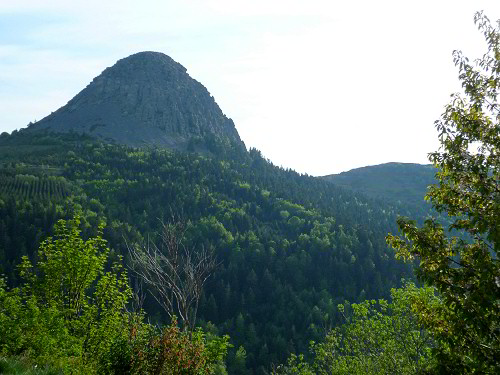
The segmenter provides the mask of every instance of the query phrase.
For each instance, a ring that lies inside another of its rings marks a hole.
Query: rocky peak
[[[185,149],[191,138],[202,138],[210,134],[243,144],[240,139],[232,120],[226,117],[207,90],[203,85],[189,76],[185,68],[165,54],[156,52],[140,52],[120,60],[111,67],[107,68],[84,89],[60,109],[38,122],[34,128],[63,132],[73,131],[81,133],[88,133],[104,139],[135,146],[152,145],[180,149]]]

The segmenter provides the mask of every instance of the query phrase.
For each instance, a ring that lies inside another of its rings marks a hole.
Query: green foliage
[[[2,174],[0,169],[0,194],[9,195],[20,196],[25,199],[40,199],[61,200],[69,195],[71,188],[64,177],[56,176],[40,176],[21,174],[19,173],[12,176],[5,172]]]
[[[276,375],[282,374],[283,375],[315,375],[316,373],[313,366],[306,362],[303,354],[297,355],[292,353],[285,365],[280,365],[275,369],[273,369],[273,374]]]
[[[385,239],[386,232],[396,229],[396,210],[388,205],[348,191],[325,181],[274,166],[255,150],[245,153],[232,153],[225,158],[157,149],[134,149],[123,146],[68,140],[68,147],[15,155],[4,159],[4,165],[45,163],[59,169],[72,188],[72,194],[62,202],[36,198],[27,200],[21,195],[10,194],[0,198],[0,260],[0,272],[6,272],[11,286],[20,285],[13,271],[22,254],[33,258],[41,238],[51,234],[52,224],[60,218],[71,218],[74,211],[81,214],[82,235],[93,238],[101,218],[108,223],[102,234],[109,244],[112,260],[121,255],[128,261],[126,243],[157,242],[162,223],[175,215],[187,222],[185,245],[194,248],[212,249],[221,265],[207,283],[199,302],[198,321],[203,325],[210,321],[222,332],[230,334],[234,348],[228,356],[228,363],[234,359],[240,345],[246,349],[246,366],[249,371],[262,372],[271,364],[285,361],[290,352],[307,351],[309,340],[320,340],[328,329],[339,322],[340,316],[336,311],[337,304],[345,300],[356,302],[369,298],[388,298],[390,287],[399,285],[401,278],[412,278],[412,268],[390,256]],[[146,298],[143,308],[159,322],[167,321],[153,300]],[[13,169],[14,175],[29,173]],[[22,134],[24,141],[28,142],[29,134]],[[55,134],[56,141],[64,136]]]
[[[325,176],[323,178],[337,185],[343,186],[352,190],[360,191],[369,196],[393,202],[400,202],[400,208],[404,208],[409,204],[422,211],[429,211],[431,205],[425,205],[424,196],[428,186],[436,182],[435,177],[436,169],[431,165],[425,165],[406,163],[393,163],[395,162],[359,168],[338,174]]]
[[[407,283],[404,288],[391,290],[392,302],[384,300],[367,300],[357,304],[351,304],[347,303],[339,305],[339,309],[344,317],[346,323],[332,329],[327,335],[323,342],[311,344],[311,351],[315,357],[312,364],[305,362],[304,357],[292,355],[286,365],[281,365],[275,373],[279,374],[299,374],[303,375],[314,374],[386,374],[390,373],[403,374],[415,374],[424,370],[429,364],[431,360],[430,354],[433,342],[430,336],[418,322],[417,318],[411,309],[410,301],[417,298],[431,304],[437,302],[433,288],[417,288],[413,283]]]
[[[131,294],[126,273],[120,263],[112,263],[110,272],[104,269],[110,252],[101,236],[102,227],[99,228],[98,235],[85,241],[80,236],[80,218],[67,221],[59,221],[55,227],[55,236],[47,239],[40,245],[36,267],[35,268],[26,256],[20,266],[20,276],[27,281],[23,288],[23,292],[35,299],[37,305],[44,309],[55,309],[64,320],[65,326],[71,335],[80,339],[78,346],[78,354],[93,357],[107,350],[114,337],[122,331],[129,317],[125,312],[125,307]]]
[[[228,372],[233,375],[248,375],[252,372],[247,368],[247,353],[244,347],[240,346],[234,353],[234,354],[228,361]]]
[[[61,375],[61,370],[54,366],[44,366],[34,363],[27,358],[23,357],[19,358],[4,358],[0,357],[0,374],[7,375]]]
[[[409,300],[417,295],[427,301],[432,301],[434,297],[433,288],[419,289],[412,284],[408,284],[404,289],[395,289],[391,290],[392,304],[382,299],[377,302],[373,300],[365,301],[359,304],[346,304],[338,307],[345,315],[346,323],[340,327],[334,329],[328,334],[324,343],[313,345],[312,349],[315,354],[315,364],[317,371],[321,374],[327,374],[333,371],[338,374],[385,374],[389,373],[406,374],[416,374],[424,368],[429,357],[432,340],[422,326],[418,324],[410,306]]]
[[[460,71],[459,75],[465,95],[455,94],[436,126],[440,134],[441,150],[430,154],[430,159],[439,170],[437,174],[439,185],[431,187],[427,196],[439,212],[447,213],[454,220],[450,228],[465,234],[471,241],[446,236],[444,228],[431,219],[427,220],[422,228],[418,228],[412,220],[398,219],[398,225],[405,238],[389,235],[387,240],[396,250],[399,257],[407,259],[418,258],[420,265],[416,273],[422,280],[436,287],[444,303],[430,306],[417,300],[413,305],[421,320],[441,342],[436,351],[438,366],[435,371],[454,373],[498,373],[500,368],[500,270],[498,255],[500,244],[500,131],[498,95],[500,88],[500,22],[494,28],[482,13],[476,13],[475,21],[488,43],[488,52],[473,64],[459,52],[454,51],[454,60]]]
[[[109,251],[100,235],[85,241],[80,237],[79,218],[68,221],[61,220],[56,225],[54,238],[50,237],[41,244],[38,253],[38,262],[35,267],[26,256],[19,268],[21,276],[26,282],[20,287],[7,291],[4,280],[0,285],[0,348],[2,354],[11,355],[23,354],[49,362],[59,357],[80,356],[84,363],[94,360],[107,350],[115,338],[124,332],[129,317],[125,310],[125,306],[131,294],[126,274],[119,263],[112,264],[111,271],[104,271]]]
[[[64,320],[59,311],[53,307],[41,307],[33,296],[23,296],[18,289],[6,291],[4,286],[0,286],[0,330],[0,352],[5,355],[17,355],[24,354],[31,357],[49,361],[58,357],[78,353],[78,342],[69,332]]]
[[[217,368],[224,369],[223,363],[229,344],[227,335],[221,338],[213,335],[208,339],[200,329],[194,332],[181,332],[175,319],[170,326],[160,329],[144,323],[142,314],[128,313],[126,307],[131,294],[126,273],[119,261],[109,263],[109,248],[101,236],[103,227],[99,227],[97,236],[85,240],[81,238],[80,219],[77,217],[68,221],[60,220],[55,227],[55,236],[42,241],[38,253],[38,262],[34,266],[26,256],[19,268],[24,282],[19,288],[8,289],[4,279],[0,279],[0,354],[8,356],[22,355],[34,362],[53,365],[65,372],[77,373],[136,374],[213,374]]]

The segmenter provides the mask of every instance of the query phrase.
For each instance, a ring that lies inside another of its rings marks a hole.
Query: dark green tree
[[[438,131],[441,147],[438,151],[430,154],[430,159],[439,170],[437,176],[440,184],[431,187],[427,196],[439,212],[446,213],[453,219],[450,229],[456,236],[449,235],[441,225],[432,219],[427,220],[422,228],[418,228],[412,220],[402,218],[397,221],[404,238],[391,235],[386,239],[397,251],[397,256],[406,259],[416,258],[419,262],[417,273],[421,280],[436,287],[443,300],[443,304],[432,307],[417,299],[412,302],[425,326],[442,342],[437,351],[439,367],[436,371],[451,373],[500,373],[500,266],[498,256],[500,245],[500,110],[498,100],[500,88],[500,20],[494,28],[483,12],[475,14],[475,22],[486,39],[488,49],[484,56],[473,63],[459,51],[454,51],[454,61],[460,72],[459,78],[462,83],[463,93],[453,95],[442,116],[435,124]]]

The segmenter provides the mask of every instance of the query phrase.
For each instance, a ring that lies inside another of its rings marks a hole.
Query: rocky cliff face
[[[204,137],[210,134],[243,144],[235,128],[233,121],[225,116],[205,87],[188,75],[185,68],[166,55],[158,52],[141,52],[120,60],[111,67],[106,69],[83,90],[60,109],[36,123],[32,128],[40,130],[45,129],[58,132],[67,132],[72,131],[90,134],[106,140],[134,146],[142,146],[153,145],[185,150],[190,139]]]

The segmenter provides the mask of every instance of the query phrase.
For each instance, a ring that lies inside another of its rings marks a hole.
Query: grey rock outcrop
[[[189,140],[195,137],[202,138],[210,134],[243,144],[234,125],[233,121],[225,116],[205,87],[188,75],[185,68],[165,54],[154,52],[141,52],[120,60],[114,65],[106,69],[85,88],[64,106],[38,122],[32,128],[40,130],[45,129],[56,132],[67,132],[72,131],[91,134],[105,140],[135,146],[151,145],[186,150]]]

